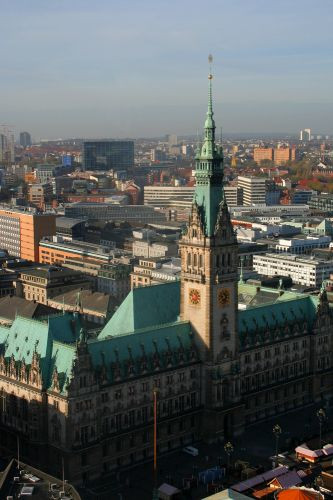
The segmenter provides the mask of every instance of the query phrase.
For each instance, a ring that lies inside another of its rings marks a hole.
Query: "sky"
[[[34,138],[101,137],[154,137],[166,134],[190,135],[202,130],[207,100],[208,53],[213,53],[213,89],[216,124],[226,133],[298,133],[299,129],[311,127],[314,132],[333,134],[333,0],[54,0],[0,0],[1,22],[0,47],[0,123],[10,124],[17,133],[27,129]]]

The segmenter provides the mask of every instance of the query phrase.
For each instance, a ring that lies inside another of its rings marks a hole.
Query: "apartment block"
[[[253,152],[253,156],[255,163],[256,161],[259,165],[262,161],[268,160],[269,161],[273,161],[273,148],[265,148],[257,147],[259,148],[254,148]]]

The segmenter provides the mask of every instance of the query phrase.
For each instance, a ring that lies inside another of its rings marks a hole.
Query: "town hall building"
[[[212,100],[212,75],[209,75],[209,95],[203,143],[196,153],[196,187],[188,226],[180,241],[181,281],[133,289],[103,328],[90,332],[83,329],[80,311],[33,319],[17,316],[10,327],[0,326],[0,398],[1,452],[15,454],[19,442],[21,459],[60,476],[64,464],[66,478],[78,484],[99,478],[113,471],[151,459],[153,452],[153,393],[157,390],[157,449],[160,454],[203,440],[210,442],[229,439],[244,432],[247,426],[315,403],[329,405],[333,390],[332,363],[333,321],[324,286],[318,296],[248,285],[238,278],[238,248],[223,189],[223,150],[216,142]]]

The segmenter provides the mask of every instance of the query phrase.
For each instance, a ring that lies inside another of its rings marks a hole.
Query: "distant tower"
[[[0,135],[4,136],[3,137],[2,140],[2,151],[1,156],[2,156],[1,160],[10,163],[14,162],[15,157],[14,146],[14,133],[12,129],[8,126],[6,125],[0,125]]]
[[[300,132],[300,141],[307,142],[311,140],[311,129],[309,128],[305,129],[302,129]]]
[[[215,124],[213,116],[212,95],[212,74],[209,73],[209,94],[207,115],[204,128],[204,141],[201,148],[197,149],[195,170],[196,186],[187,232],[182,236],[180,243],[181,255],[181,320],[190,320],[194,333],[195,339],[204,361],[203,371],[204,381],[202,392],[207,413],[204,426],[208,433],[227,435],[232,425],[236,433],[242,424],[239,420],[240,412],[235,411],[239,399],[238,350],[237,320],[238,300],[237,288],[238,284],[238,249],[236,236],[232,226],[223,188],[223,148],[215,144]]]
[[[20,145],[24,148],[31,146],[32,142],[31,139],[31,135],[27,132],[21,132],[20,135]]]

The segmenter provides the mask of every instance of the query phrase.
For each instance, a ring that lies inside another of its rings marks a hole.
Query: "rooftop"
[[[62,216],[56,218],[56,227],[59,228],[59,227],[66,228],[71,228],[78,224],[79,224],[86,221],[82,219],[69,218],[69,217]]]
[[[54,305],[54,302],[60,306],[64,305],[73,308],[79,306],[83,313],[87,311],[94,311],[106,316],[115,309],[117,302],[111,295],[98,292],[93,292],[89,290],[74,289],[54,297],[48,301]]]
[[[312,256],[300,255],[302,256],[286,253],[266,253],[266,254],[258,256],[258,258],[261,258],[266,257],[271,259],[275,259],[283,261],[296,261],[300,263],[318,265],[318,264],[326,262],[324,259],[319,259]]]
[[[16,498],[30,496],[37,500],[48,500],[51,498],[60,498],[59,495],[63,488],[62,481],[41,471],[21,462],[20,461],[19,468],[16,460],[12,459],[1,473],[0,480],[0,495],[2,499],[7,498]],[[81,497],[72,485],[65,483],[65,492],[67,500],[80,500]],[[58,495],[50,497],[50,485],[52,485],[53,495]]]
[[[70,277],[81,276],[82,274],[81,272],[73,270],[63,267],[53,265],[51,266],[39,267],[37,268],[24,270],[22,274],[49,279],[61,277]]]

